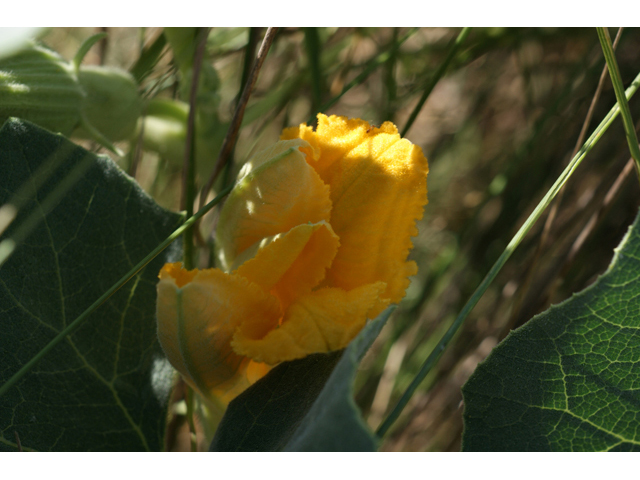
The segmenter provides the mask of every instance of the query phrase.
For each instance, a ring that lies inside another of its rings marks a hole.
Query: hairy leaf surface
[[[20,120],[9,119],[0,131],[0,204],[25,202],[16,219],[4,234],[3,239],[17,235],[29,218],[37,225],[0,269],[0,382],[5,382],[180,224],[180,215],[163,210],[108,158],[93,155],[62,137]],[[50,351],[35,368],[0,399],[0,450],[16,451],[16,433],[24,449],[49,451],[158,450],[162,449],[167,399],[173,375],[157,344],[154,314],[157,275],[163,263],[175,256],[165,251],[93,313],[81,327]]]
[[[552,307],[509,335],[476,370],[463,388],[465,430],[463,436],[463,450],[472,451],[640,451],[640,215],[619,246],[608,270],[592,285],[561,304]]]

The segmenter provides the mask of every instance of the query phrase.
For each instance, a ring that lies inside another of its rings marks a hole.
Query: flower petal
[[[365,285],[348,292],[337,288],[324,288],[299,298],[295,303],[290,306],[280,327],[262,335],[256,335],[253,326],[255,319],[246,319],[232,340],[232,346],[237,353],[248,356],[256,361],[274,364],[299,358],[312,354],[342,349],[354,338],[366,323],[369,310],[378,304],[378,297],[385,288],[383,281],[372,284]]]
[[[159,274],[157,313],[159,341],[172,365],[181,373],[187,382],[205,396],[211,398],[212,394],[219,395],[234,391],[240,392],[251,384],[246,374],[251,360],[235,354],[230,345],[230,341],[238,326],[247,318],[252,318],[264,325],[275,329],[282,314],[277,299],[265,293],[260,287],[237,275],[229,275],[217,269],[187,271],[178,264],[166,264]],[[251,375],[255,377],[254,366]]]
[[[403,298],[409,282],[408,277],[418,272],[416,263],[405,261],[412,246],[410,237],[417,234],[415,222],[422,217],[427,198],[426,178],[428,171],[427,161],[419,147],[400,137],[395,126],[387,121],[377,129],[363,120],[319,114],[317,133],[310,132],[309,127],[301,126],[297,133],[320,151],[317,161],[310,162],[331,190],[332,211],[331,224],[342,244],[327,276],[326,285],[350,290],[361,285],[382,281],[388,285],[382,297],[396,303]],[[287,129],[282,136],[288,138],[295,134],[295,129]]]
[[[307,163],[304,155],[297,149],[303,144],[299,141],[278,142],[276,146],[260,153],[250,161],[253,168],[249,167],[229,196],[221,212],[217,230],[217,244],[219,261],[223,269],[228,271],[237,256],[252,245],[264,238],[288,231],[300,224],[328,221],[330,217],[331,205],[329,198],[329,189],[322,181],[318,175]]]
[[[338,250],[339,240],[327,222],[321,222],[316,224],[306,224],[295,227],[288,232],[269,238],[270,242],[264,241],[253,258],[245,262],[234,272],[265,289],[280,299],[283,312],[293,300],[308,293],[324,279],[326,270],[330,265]],[[250,252],[250,248],[243,253]]]
[[[300,146],[300,151],[305,155],[308,162],[313,166],[313,162],[317,161],[320,157],[320,143],[312,127],[302,123],[299,127],[293,127],[285,128],[280,136],[280,140],[303,139],[307,144]]]

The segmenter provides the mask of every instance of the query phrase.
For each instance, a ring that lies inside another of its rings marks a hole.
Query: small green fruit
[[[70,135],[80,122],[80,113],[84,95],[70,64],[66,62],[56,53],[40,46],[32,46],[0,61],[0,125],[4,124],[8,117],[19,117],[37,124],[53,132],[59,132],[66,136]]]
[[[86,95],[82,105],[82,114],[90,124],[111,141],[127,140],[134,136],[138,120],[142,112],[142,103],[135,81],[131,75],[121,70],[108,67],[94,66],[81,66],[78,75],[79,84]],[[92,138],[81,128],[74,133],[77,135]]]

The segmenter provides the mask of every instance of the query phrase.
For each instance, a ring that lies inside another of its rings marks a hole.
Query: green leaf
[[[345,350],[326,354],[318,354],[277,366],[270,373],[231,402],[221,422],[210,447],[210,451],[373,451],[377,449],[377,441],[361,417],[353,398],[353,382],[359,363],[377,336],[392,312],[391,307],[366,326]]]
[[[153,71],[153,69],[160,59],[166,43],[166,38],[162,32],[152,44],[146,47],[142,50],[138,59],[135,64],[131,67],[130,72],[138,84],[141,84],[144,79]]]
[[[552,307],[509,335],[475,371],[463,388],[465,429],[463,436],[463,451],[640,451],[640,302],[640,214],[616,251],[610,267],[594,284],[561,304]]]
[[[39,221],[33,231],[17,248],[0,270],[0,384],[5,382],[56,335],[180,224],[181,216],[162,209],[107,157],[96,157],[62,137],[20,120],[10,118],[0,130],[0,161],[6,174],[0,176],[0,206],[13,199],[12,195],[45,169],[46,181],[25,204],[3,237],[10,237],[21,228],[21,220],[35,214]],[[25,450],[162,450],[168,396],[173,374],[157,343],[155,321],[155,288],[158,270],[176,254],[172,254],[165,251],[98,309],[87,321],[43,358],[30,373],[0,398],[0,450],[16,450],[15,431]],[[84,174],[49,212],[43,208],[47,197],[88,156],[91,163]]]

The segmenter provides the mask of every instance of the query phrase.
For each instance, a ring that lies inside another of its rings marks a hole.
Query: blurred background
[[[218,183],[233,177],[250,154],[276,141],[283,127],[311,121],[317,112],[362,118],[374,124],[391,121],[403,132],[416,111],[405,137],[422,148],[429,161],[428,203],[411,256],[420,266],[403,301],[365,359],[356,383],[356,400],[374,430],[385,417],[504,248],[572,157],[584,124],[588,137],[616,101],[609,77],[605,78],[590,121],[586,121],[605,63],[595,29],[555,28],[527,29],[490,28],[472,29],[453,55],[443,76],[437,77],[461,28],[283,28],[278,31],[247,107],[231,166]],[[614,249],[637,214],[639,189],[620,118],[578,168],[556,201],[551,219],[545,214],[510,259],[386,437],[381,450],[396,451],[459,451],[463,408],[460,389],[474,369],[507,334],[540,312],[588,286],[609,265]],[[161,28],[75,28],[48,30],[42,42],[70,60],[87,37],[102,31],[109,35],[88,53],[83,64],[111,65],[133,72],[152,118],[162,99],[188,101],[188,78]],[[207,138],[198,139],[198,186],[204,185],[213,167],[253,59],[266,31],[261,28],[212,28],[207,40],[197,112]],[[123,158],[112,157],[161,205],[179,211],[184,132],[177,131],[175,152],[159,149],[152,138],[158,123],[140,122],[139,133],[145,140],[118,144],[128,155]],[[640,70],[640,33],[628,28],[621,33],[616,53],[625,87]],[[169,449],[186,449],[175,431],[168,436]],[[214,216],[200,226],[206,240],[215,221]],[[630,102],[632,117],[640,118],[640,103],[635,99]],[[211,257],[204,250],[199,261],[206,266]],[[609,29],[613,39],[619,30]]]

